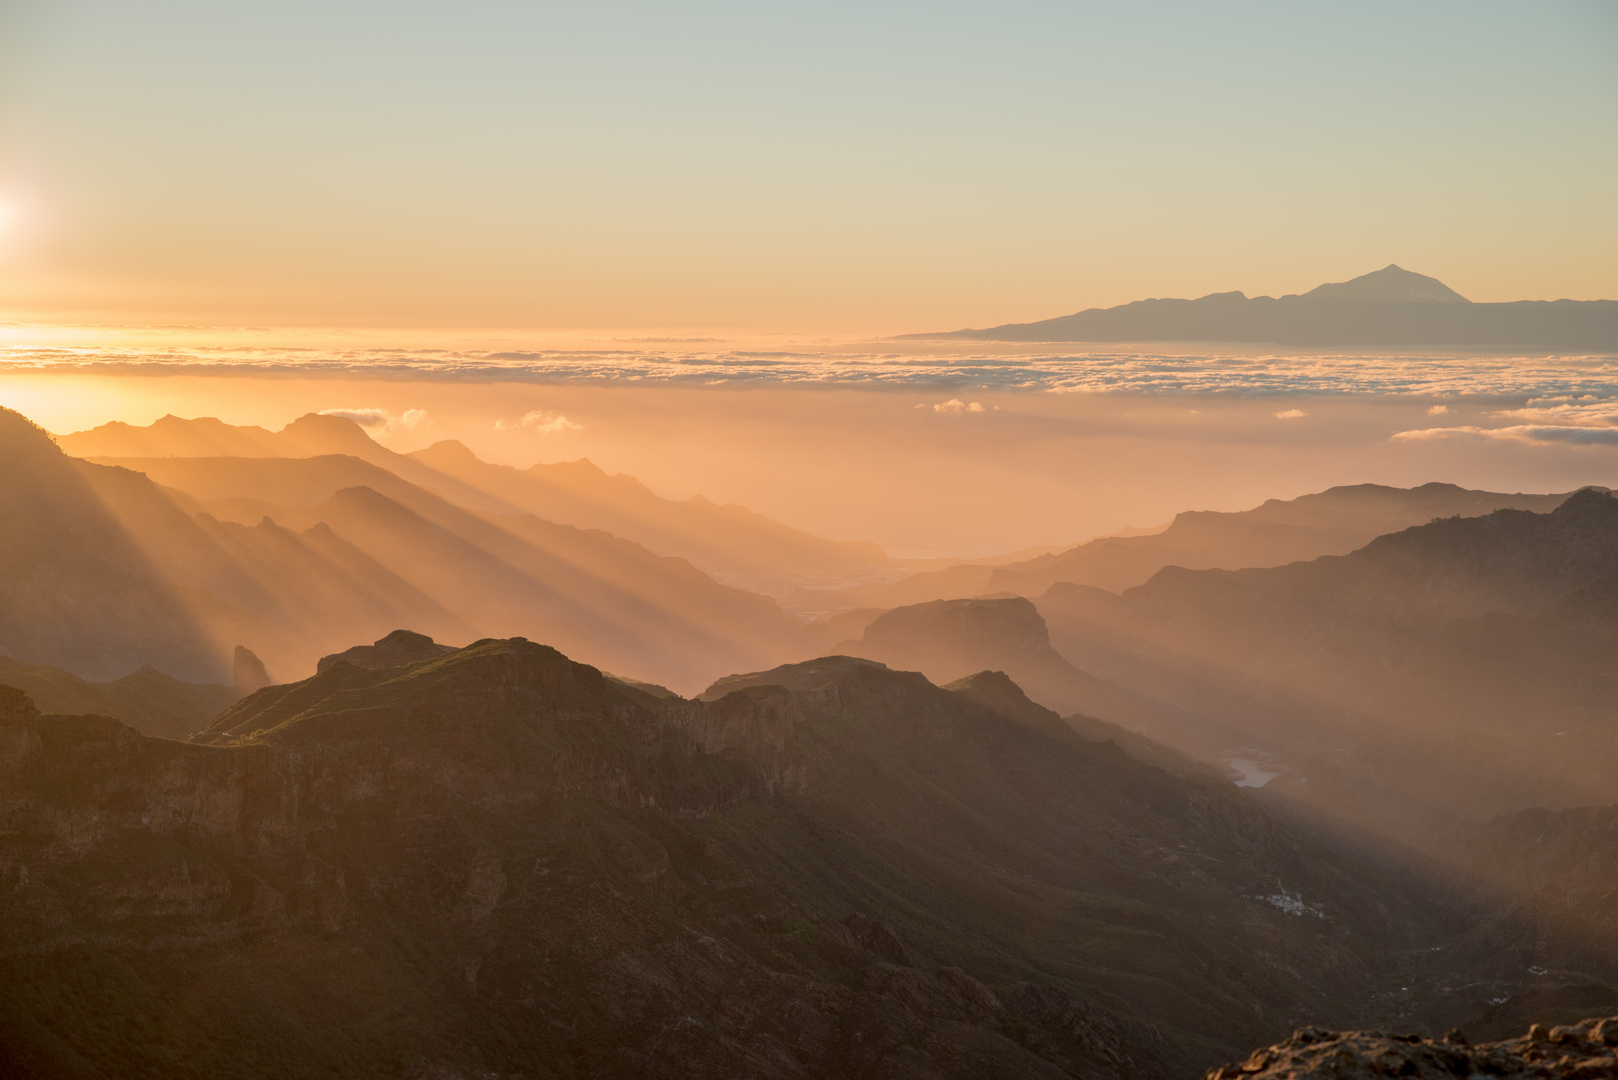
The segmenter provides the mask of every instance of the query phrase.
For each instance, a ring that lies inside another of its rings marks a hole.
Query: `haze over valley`
[[[1618,12],[1591,1],[1314,4],[587,4],[59,0],[0,6],[0,1077],[24,1080],[1439,1080],[1618,1079],[1618,217],[1615,213]]]

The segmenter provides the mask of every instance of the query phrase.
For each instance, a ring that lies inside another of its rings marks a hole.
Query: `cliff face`
[[[1226,784],[1173,777],[1069,732],[1003,680],[953,693],[870,662],[833,658],[744,679],[714,703],[655,698],[518,638],[480,643],[433,660],[373,670],[338,661],[311,679],[250,694],[190,745],[148,738],[106,718],[41,716],[20,693],[0,687],[0,1069],[38,1076],[729,1076],[1180,1076],[1308,1020],[1360,1016],[1381,965],[1445,930],[1447,917],[1399,881],[1288,832]]]
[[[1475,1045],[1455,1032],[1440,1040],[1362,1032],[1339,1033],[1313,1028],[1299,1030],[1287,1041],[1254,1052],[1244,1062],[1209,1071],[1206,1080],[1234,1080],[1238,1078],[1303,1080],[1398,1076],[1418,1079],[1461,1076],[1530,1077],[1552,1080],[1563,1078],[1605,1078],[1618,1076],[1618,1016],[1557,1026],[1533,1025],[1523,1037]]]

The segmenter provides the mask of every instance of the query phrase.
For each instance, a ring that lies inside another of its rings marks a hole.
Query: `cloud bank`
[[[514,421],[496,420],[494,426],[498,430],[528,430],[543,434],[560,434],[573,430],[581,430],[583,426],[558,413],[541,410],[533,410]]]
[[[385,409],[373,407],[361,407],[359,408],[338,408],[321,410],[320,415],[343,417],[352,421],[363,427],[380,431],[386,431],[401,427],[413,430],[429,421],[427,411],[420,409],[409,409],[399,416],[395,416]]]
[[[0,347],[0,371],[126,374],[287,374],[400,377],[470,381],[708,386],[737,385],[884,388],[947,392],[969,410],[972,393],[1016,392],[1189,395],[1371,395],[1463,399],[1618,399],[1618,356],[1405,355],[1301,352],[1172,354],[1107,350],[1067,350],[1036,355],[986,352],[967,354],[619,351],[460,352],[445,350],[355,350]]]
[[[966,403],[956,397],[942,403],[932,404],[931,409],[936,413],[950,414],[973,413],[982,413],[988,411],[980,402],[974,401]],[[926,405],[918,405],[917,408],[924,408]]]
[[[1618,400],[1603,400],[1592,394],[1585,394],[1574,400],[1532,400],[1523,408],[1497,410],[1488,415],[1494,419],[1520,421],[1496,427],[1473,425],[1407,430],[1393,434],[1392,439],[1405,442],[1470,439],[1539,444],[1564,444],[1582,446],[1618,445]]]

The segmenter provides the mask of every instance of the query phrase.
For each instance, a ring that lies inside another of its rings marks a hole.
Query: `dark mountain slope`
[[[1002,671],[1037,702],[1064,715],[1078,713],[1139,729],[1160,724],[1162,708],[1077,668],[1051,647],[1047,627],[1031,600],[1016,598],[938,601],[895,609],[870,622],[861,639],[840,644],[831,651],[875,660],[895,669],[918,671],[940,686],[984,669]]]
[[[841,580],[889,565],[890,560],[872,543],[830,541],[786,526],[737,506],[715,504],[699,495],[684,501],[662,499],[629,475],[609,475],[587,460],[536,465],[524,470],[482,462],[462,443],[448,440],[406,456],[379,445],[354,420],[311,413],[272,433],[261,428],[232,427],[210,418],[189,420],[168,416],[143,429],[117,422],[60,437],[62,446],[73,455],[134,465],[124,459],[241,457],[254,458],[355,458],[463,508],[506,516],[531,513],[544,520],[611,532],[662,554],[687,558],[728,583],[753,587],[781,585],[796,578]],[[287,474],[268,466],[246,494],[205,494],[205,485],[176,483],[201,499],[228,499],[233,505],[212,510],[250,524],[268,511],[264,504],[300,507],[315,504],[343,487],[366,485],[398,499],[373,476],[354,474],[327,482],[323,491],[292,493],[264,482]],[[191,470],[193,480],[206,473]]]
[[[886,607],[985,594],[1010,593],[1033,597],[1062,582],[1093,586],[1115,592],[1141,584],[1167,565],[1191,569],[1267,567],[1353,551],[1379,536],[1447,516],[1478,516],[1509,508],[1547,513],[1567,498],[1567,494],[1513,494],[1468,490],[1451,484],[1431,483],[1407,490],[1371,484],[1341,486],[1290,500],[1270,500],[1251,510],[1236,512],[1194,511],[1179,513],[1165,531],[1144,536],[1102,537],[1064,551],[999,566],[963,565],[914,575],[889,585],[866,585],[836,593],[821,594],[817,602],[820,607],[865,606]],[[807,591],[792,598],[799,603],[811,603],[815,598]]]
[[[1424,958],[1411,982],[1417,998],[1416,1013],[1431,1031],[1459,1025],[1473,1038],[1500,1038],[1535,1021],[1548,1025],[1573,1022],[1593,1011],[1618,1009],[1618,912],[1611,901],[1618,886],[1618,805],[1551,811],[1538,808],[1464,826],[1445,838],[1444,860],[1464,877],[1455,886],[1456,896],[1468,896],[1483,914],[1468,931],[1438,954]],[[1432,987],[1466,986],[1471,1000],[1451,994],[1430,994]]]
[[[144,474],[117,467],[75,461],[79,475],[165,580],[172,583],[220,652],[236,643],[245,643],[275,671],[288,674],[309,670],[318,656],[362,636],[372,638],[400,624],[420,625],[436,635],[463,640],[476,636],[468,626],[414,586],[319,523],[299,533],[267,519],[252,527],[218,521],[206,513],[193,513],[194,503],[181,493],[158,487]]]
[[[768,599],[720,584],[679,558],[657,557],[643,547],[608,534],[540,521],[530,516],[505,517],[468,510],[356,457],[325,456],[305,458],[161,458],[128,460],[124,464],[217,510],[221,501],[253,499],[252,511],[306,529],[299,541],[337,574],[351,574],[344,591],[371,594],[375,601],[333,604],[332,626],[297,636],[262,632],[280,624],[266,616],[256,637],[235,629],[236,639],[251,642],[275,671],[302,672],[349,640],[375,638],[399,625],[416,625],[437,638],[461,641],[484,634],[524,633],[551,640],[602,666],[691,691],[723,671],[771,662],[785,655],[802,626]],[[251,534],[232,524],[211,528],[236,540],[233,556],[279,597],[274,581],[286,578],[295,597],[308,574],[265,551],[276,526],[262,524]],[[174,541],[164,541],[159,550],[179,550]]]
[[[604,530],[636,541],[662,554],[681,556],[727,582],[750,588],[778,591],[782,582],[806,577],[839,580],[886,565],[891,561],[877,545],[861,542],[830,541],[781,524],[739,506],[716,504],[699,495],[684,501],[662,500],[632,476],[606,473],[587,460],[536,465],[523,470],[481,462],[460,442],[445,441],[411,455],[417,460],[488,492],[545,520]]]
[[[370,645],[360,645],[322,658],[317,665],[317,674],[338,663],[347,663],[358,667],[376,669],[402,666],[439,657],[454,651],[452,647],[436,643],[429,636],[403,629],[394,631]]]
[[[1347,282],[1324,285],[1301,295],[1247,298],[1242,292],[1214,293],[1196,300],[1152,299],[1035,322],[945,334],[909,335],[909,339],[950,338],[1015,341],[1207,341],[1264,342],[1299,346],[1423,347],[1428,346],[1608,351],[1618,347],[1618,301],[1530,301],[1507,303],[1471,303],[1432,278],[1391,265]]]
[[[1123,687],[1196,713],[1201,724],[1147,732],[1204,756],[1228,747],[1257,748],[1287,765],[1272,786],[1354,818],[1425,835],[1458,816],[1487,816],[1538,804],[1556,807],[1613,799],[1612,703],[1618,684],[1614,633],[1567,620],[1567,599],[1612,578],[1618,563],[1618,499],[1586,489],[1547,515],[1506,509],[1484,517],[1446,519],[1380,538],[1350,555],[1267,569],[1190,571],[1170,567],[1121,596],[1078,586],[1057,586],[1038,601],[1058,649]]]
[[[181,740],[209,726],[217,716],[240,696],[232,687],[216,684],[197,684],[178,681],[148,666],[112,682],[92,683],[59,668],[24,664],[0,656],[0,684],[24,691],[39,707],[53,713],[79,714],[92,713],[118,719],[145,735]]]
[[[224,660],[182,595],[111,512],[73,462],[56,448],[49,435],[12,410],[0,410],[0,621],[0,653],[28,663],[62,666],[90,678],[117,678],[150,663],[174,675],[197,679],[219,675]]]
[[[441,525],[364,487],[342,491],[309,513],[442,602],[470,624],[485,631],[515,629],[550,638],[607,667],[650,680],[693,689],[725,666],[775,658],[798,632],[798,624],[769,600],[720,585],[682,560],[658,558],[639,546],[611,536],[523,518],[500,522],[440,513]]]
[[[1289,500],[1269,500],[1253,510],[1230,513],[1199,511],[1179,513],[1165,531],[1150,536],[1103,538],[1068,551],[997,569],[986,582],[987,591],[1014,591],[1035,597],[1058,582],[1093,585],[1115,592],[1142,583],[1161,568],[1172,565],[1190,569],[1267,567],[1353,551],[1379,536],[1446,517],[1476,517],[1507,508],[1547,513],[1566,500],[1567,493],[1543,495],[1468,490],[1451,484],[1431,483],[1407,490],[1371,484],[1343,486]]]
[[[1006,711],[865,661],[831,660],[766,672],[715,703],[656,699],[536,644],[490,640],[416,665],[371,670],[337,662],[304,683],[263,688],[224,713],[205,747],[156,741],[100,718],[40,717],[20,695],[0,700],[0,1027],[12,1066],[60,1076],[382,1075],[849,1077],[1180,1076],[1315,1018],[1356,1017],[1380,966],[1446,928],[1446,920],[1399,881],[1293,835],[1227,784],[1182,781],[1068,732],[1000,692]]]

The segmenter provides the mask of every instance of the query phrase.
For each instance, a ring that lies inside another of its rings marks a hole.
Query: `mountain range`
[[[1419,842],[1449,823],[1541,806],[1555,809],[1611,799],[1614,611],[1613,567],[1618,556],[1618,499],[1589,488],[1545,515],[1505,509],[1483,517],[1446,519],[1385,536],[1352,553],[1267,569],[1193,571],[1170,567],[1122,595],[1077,585],[1057,585],[1037,600],[1057,648],[1093,673],[1161,702],[1195,710],[1199,722],[1168,740],[1201,757],[1240,747],[1273,760],[1271,788],[1342,817]]]
[[[1444,517],[1485,515],[1499,509],[1554,510],[1569,494],[1505,493],[1471,490],[1440,482],[1407,489],[1371,484],[1342,486],[1288,500],[1271,499],[1251,510],[1234,512],[1192,511],[1178,513],[1167,527],[1147,534],[1102,537],[1053,553],[991,565],[966,562],[943,569],[916,573],[890,583],[873,582],[838,590],[802,589],[786,598],[795,606],[812,610],[883,609],[943,599],[1012,593],[1035,598],[1059,582],[1086,585],[1117,592],[1143,583],[1164,567],[1241,569],[1272,566],[1329,555],[1347,554],[1379,536]]]
[[[103,717],[42,716],[20,691],[0,689],[0,1059],[10,1076],[441,1076],[1018,1077],[1187,1075],[1305,1022],[1381,1017],[1376,990],[1403,956],[1455,930],[1455,913],[1400,876],[1294,831],[1220,778],[1175,776],[1076,734],[1001,677],[980,674],[946,689],[868,661],[832,657],[733,680],[711,701],[654,698],[536,643],[496,639],[400,665],[364,668],[339,658],[305,681],[263,688],[224,711],[198,745],[151,738]]]
[[[534,465],[523,469],[484,463],[461,443],[448,439],[411,454],[399,454],[378,444],[353,420],[337,415],[307,414],[275,433],[260,427],[228,425],[214,418],[184,419],[169,415],[144,428],[117,422],[60,437],[57,444],[74,456],[120,465],[160,458],[215,459],[309,458],[333,455],[356,458],[468,510],[507,517],[527,514],[582,529],[607,531],[663,555],[684,558],[725,583],[764,592],[780,591],[786,582],[854,580],[893,563],[875,543],[830,541],[781,524],[739,506],[716,504],[699,495],[680,502],[660,498],[631,476],[607,474],[587,460]],[[280,501],[303,507],[315,501],[306,490],[231,488],[211,510],[222,519],[254,523]]]
[[[1265,343],[1309,347],[1439,347],[1565,351],[1610,351],[1618,349],[1618,300],[1473,303],[1435,279],[1391,265],[1345,282],[1322,285],[1300,295],[1247,297],[1240,291],[1211,294],[1197,299],[1150,299],[1033,322],[934,334],[907,335],[907,340],[956,339],[1044,342],[1175,341],[1219,341]]]
[[[22,662],[63,667],[88,678],[115,678],[148,663],[175,677],[224,682],[234,646],[244,645],[282,678],[310,671],[319,657],[405,624],[449,642],[523,631],[558,643],[612,670],[696,689],[721,673],[778,661],[800,626],[768,598],[720,584],[685,561],[603,532],[465,507],[356,456],[117,459],[139,467],[69,458],[42,432],[14,413],[3,413],[0,426],[12,467],[0,485],[0,509],[18,525],[5,531],[9,569],[0,579],[10,598],[0,614],[0,653]],[[352,421],[323,417],[321,429],[348,427],[360,441],[375,446]]]
[[[526,476],[441,445],[432,456],[392,455],[345,418],[306,418],[277,433],[180,420],[96,435],[146,455],[75,459],[18,414],[0,412],[0,1075],[48,1077],[354,1075],[450,1078],[534,1076],[1189,1077],[1294,1030],[1376,1024],[1489,1038],[1618,1010],[1611,704],[1618,689],[1618,500],[1601,487],[1548,495],[1358,485],[1230,513],[1186,512],[1161,531],[853,589],[802,589],[849,550],[685,503],[629,514],[634,481],[579,472],[591,500],[544,502]],[[813,623],[642,542],[532,512],[581,513],[603,502],[654,542],[658,522],[701,520],[708,552],[769,536],[823,561],[792,567],[793,606],[836,612]]]

